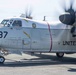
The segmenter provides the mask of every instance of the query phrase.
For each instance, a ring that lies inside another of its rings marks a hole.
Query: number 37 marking
[[[6,38],[6,37],[8,33],[7,31],[0,31],[0,38]]]

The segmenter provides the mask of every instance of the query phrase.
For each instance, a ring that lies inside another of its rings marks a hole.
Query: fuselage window
[[[15,20],[12,25],[13,26],[23,27],[22,26],[22,21],[18,20]]]

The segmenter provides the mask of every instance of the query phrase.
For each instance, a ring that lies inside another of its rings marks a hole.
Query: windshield
[[[3,24],[5,27],[7,25],[9,20],[4,20],[0,23]]]
[[[22,21],[20,20],[9,19],[5,19],[1,22],[2,26],[7,26],[8,27],[13,26],[17,26],[22,27]]]
[[[0,23],[4,26],[9,26],[7,27],[11,26],[11,25],[13,22],[14,21],[9,19],[5,19]]]

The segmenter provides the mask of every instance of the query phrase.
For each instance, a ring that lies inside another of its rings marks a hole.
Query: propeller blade
[[[32,9],[28,8],[27,8],[25,12],[26,18],[32,19],[32,15],[31,17],[32,13]]]
[[[70,9],[73,9],[74,0],[70,0]]]

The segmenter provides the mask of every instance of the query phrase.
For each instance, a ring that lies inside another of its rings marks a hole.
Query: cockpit
[[[9,19],[4,19],[1,23],[3,26],[7,26],[8,27],[12,26],[15,27],[13,26],[22,27],[22,21],[20,20]]]
[[[1,23],[1,25],[5,27],[15,27],[20,29],[21,27],[34,28],[47,28],[48,27],[46,23],[47,22],[42,22],[34,21],[29,19],[23,18],[18,18],[14,17],[16,18],[12,18],[4,19]]]

